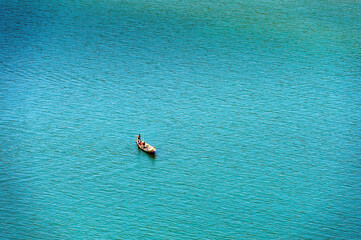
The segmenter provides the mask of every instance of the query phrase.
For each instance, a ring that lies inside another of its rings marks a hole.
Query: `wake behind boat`
[[[138,139],[137,137],[136,142],[139,148],[142,150],[147,153],[154,154],[155,154],[156,150],[157,149],[153,146],[152,146],[144,141],[143,142],[140,138],[140,135],[138,135]]]

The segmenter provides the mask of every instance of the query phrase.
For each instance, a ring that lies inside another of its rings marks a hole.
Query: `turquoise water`
[[[361,147],[360,143],[361,101],[361,3],[357,1],[231,1],[160,1],[77,0],[73,1],[0,1],[0,62],[0,239],[361,239]],[[137,149],[134,137],[140,133],[158,150],[154,158]]]

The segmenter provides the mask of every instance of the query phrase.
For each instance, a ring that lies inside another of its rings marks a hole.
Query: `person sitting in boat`
[[[141,140],[141,135],[139,133],[138,138],[138,140]]]

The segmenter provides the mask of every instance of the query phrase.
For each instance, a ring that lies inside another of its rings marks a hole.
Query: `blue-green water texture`
[[[256,239],[361,239],[361,2],[356,0],[295,1],[197,0],[133,0],[57,0],[0,0],[0,239]],[[154,157],[136,148],[135,137],[139,134],[158,149]]]

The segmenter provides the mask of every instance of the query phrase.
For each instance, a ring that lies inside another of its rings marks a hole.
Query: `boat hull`
[[[155,154],[156,150],[154,146],[150,146],[152,145],[145,143],[143,146],[143,141],[142,141],[138,139],[137,138],[136,142],[138,146],[138,148],[139,148],[143,151],[150,154]]]

